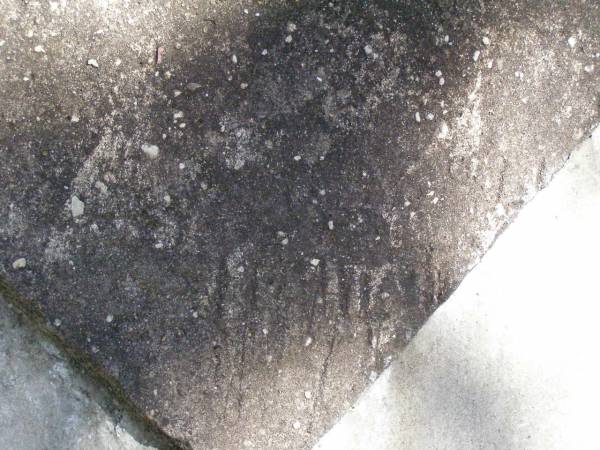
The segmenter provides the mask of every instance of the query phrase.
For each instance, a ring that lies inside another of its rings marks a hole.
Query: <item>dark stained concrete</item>
[[[0,276],[17,290],[27,304],[38,308],[63,341],[87,354],[104,374],[119,383],[138,409],[169,434],[194,449],[308,449],[405,344],[464,276],[518,209],[546,184],[598,118],[600,4],[589,1],[500,1],[306,2],[162,1],[114,5],[103,1],[40,3],[1,0],[0,90],[3,101],[0,130]]]

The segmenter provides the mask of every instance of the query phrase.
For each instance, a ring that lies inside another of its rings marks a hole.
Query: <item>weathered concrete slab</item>
[[[96,1],[32,3],[2,0],[0,88],[3,100],[0,152],[0,272],[44,316],[62,338],[86,352],[125,389],[137,406],[169,433],[196,448],[307,448],[385,367],[392,352],[404,345],[471,267],[518,208],[543,186],[597,117],[599,6],[594,2],[569,1],[361,2],[148,2],[141,4]]]
[[[474,449],[594,449],[600,446],[594,417],[600,397],[600,359],[597,349],[600,333],[597,324],[600,297],[597,286],[597,260],[600,248],[600,132],[599,127],[594,137],[577,150],[547,188],[528,204],[444,305],[440,307],[397,359],[368,390],[350,412],[320,440],[317,450]]]

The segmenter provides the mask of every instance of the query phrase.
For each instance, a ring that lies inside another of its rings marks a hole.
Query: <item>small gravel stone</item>
[[[369,45],[365,45],[364,47],[364,51],[366,55],[371,55],[373,52],[373,50],[371,46]]]
[[[79,199],[77,195],[73,195],[71,199],[71,211],[73,218],[76,218],[81,216],[84,214],[85,206],[84,202]]]
[[[40,45],[39,45],[35,47],[34,48],[34,52],[39,53],[45,53],[45,52],[44,48]]]
[[[108,192],[108,188],[105,183],[102,183],[104,182],[97,180],[94,185],[102,194],[107,194]]]
[[[328,221],[328,226],[329,230],[333,230],[334,228],[334,224],[332,220]]]
[[[151,159],[156,159],[159,155],[159,150],[158,146],[151,144],[143,144],[141,148],[144,153],[145,154]]]
[[[310,260],[310,264],[315,267],[317,267],[319,265],[320,261],[320,259],[316,258],[314,258]]]
[[[25,258],[18,258],[13,262],[12,266],[14,270],[22,269],[26,267],[27,263]]]
[[[568,38],[568,45],[572,48],[574,48],[577,42],[577,39],[573,36],[572,36]]]
[[[186,84],[186,89],[191,92],[194,92],[200,88],[201,86],[200,84],[193,82]]]
[[[112,314],[108,314],[105,319],[107,323],[111,323],[114,319],[114,316]]]
[[[287,43],[291,43],[293,39],[291,35],[287,35],[289,36],[286,36],[285,41]]]
[[[312,398],[312,394],[311,391],[306,391],[305,390],[304,395],[306,399],[310,399]]]
[[[96,59],[88,59],[87,61],[87,65],[91,66],[95,68],[99,68],[99,65]]]
[[[489,37],[485,36],[482,39],[482,41],[485,46],[489,46],[491,43],[491,39],[490,41]]]

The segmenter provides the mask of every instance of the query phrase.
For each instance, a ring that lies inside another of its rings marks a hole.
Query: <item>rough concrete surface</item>
[[[0,1],[0,91],[2,98],[0,137],[0,276],[20,294],[11,300],[38,310],[66,344],[89,356],[105,376],[120,385],[142,414],[184,445],[194,448],[309,448],[389,362],[392,352],[403,347],[468,271],[518,209],[544,185],[598,116],[600,4],[590,1],[375,1],[371,2],[201,1]]]
[[[549,186],[527,205],[445,304],[437,310],[404,351],[369,389],[351,411],[321,439],[315,450],[470,449],[519,449],[538,450],[598,449],[600,445],[596,422],[596,412],[600,397],[600,360],[597,349],[600,336],[597,321],[600,305],[597,285],[600,242],[600,132],[598,128],[594,137],[577,150]]]
[[[165,441],[149,433],[142,423],[129,415],[127,410],[117,403],[106,390],[89,379],[81,369],[73,365],[70,357],[40,332],[28,319],[18,312],[0,295],[0,448],[9,450],[51,450],[55,449],[100,450],[149,450],[164,447]]]

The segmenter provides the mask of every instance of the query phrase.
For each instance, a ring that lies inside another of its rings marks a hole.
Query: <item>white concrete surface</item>
[[[99,388],[78,373],[59,350],[30,327],[0,296],[0,449],[5,450],[150,450],[156,447],[138,442],[146,440],[145,432],[122,411],[111,402]]]
[[[466,449],[552,449],[579,450],[600,448],[600,434],[597,427],[600,394],[600,129],[578,149],[548,187],[524,208],[517,219],[496,242],[480,263],[466,278],[449,300],[437,311],[405,350],[360,399],[357,404],[316,446],[317,450]]]

